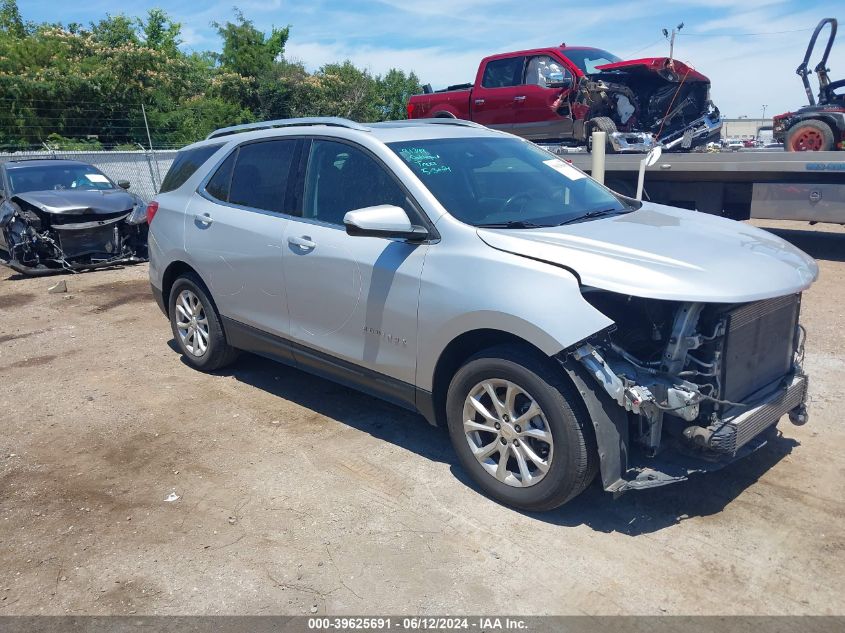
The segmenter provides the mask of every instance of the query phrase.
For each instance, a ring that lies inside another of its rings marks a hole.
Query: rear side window
[[[525,57],[517,57],[494,60],[487,63],[482,79],[482,86],[485,88],[496,88],[520,85],[522,81],[522,75]]]
[[[238,151],[235,149],[219,167],[212,178],[208,182],[205,188],[206,192],[213,197],[221,201],[228,201],[229,194],[233,171]]]
[[[188,150],[183,150],[178,153],[166,175],[163,181],[160,189],[160,193],[164,193],[175,190],[184,184],[223,144],[218,144],[208,145]]]
[[[291,211],[285,209],[285,202],[289,172],[294,159],[299,141],[294,139],[253,143],[241,146],[237,153],[228,193],[228,203],[269,211],[284,213]],[[225,168],[225,162],[220,169]],[[222,173],[221,179],[226,176]]]

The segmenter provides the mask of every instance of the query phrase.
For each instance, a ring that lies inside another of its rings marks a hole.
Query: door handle
[[[524,96],[515,96],[513,100],[517,102],[521,102],[525,101],[526,97]]]
[[[289,244],[297,246],[304,250],[310,250],[316,248],[316,243],[310,240],[306,235],[302,237],[289,237],[288,240]]]
[[[199,214],[199,213],[194,215],[195,220],[205,225],[209,225],[213,223],[213,219],[209,213]]]
[[[485,100],[480,98],[474,100],[474,104],[478,106],[483,105],[485,102]]]

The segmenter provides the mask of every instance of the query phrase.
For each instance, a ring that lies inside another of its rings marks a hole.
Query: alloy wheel
[[[183,289],[177,297],[175,308],[176,315],[176,328],[184,348],[191,354],[197,357],[203,356],[208,349],[209,335],[209,325],[203,304],[197,295],[189,289]]]
[[[502,483],[515,487],[527,487],[539,483],[548,472],[553,456],[554,443],[550,427],[541,408],[534,398],[518,385],[510,381],[502,379],[488,379],[479,383],[470,390],[463,407],[463,427],[466,439],[474,456],[486,471]]]

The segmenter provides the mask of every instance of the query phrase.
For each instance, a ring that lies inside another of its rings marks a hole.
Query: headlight
[[[16,211],[15,207],[7,200],[0,203],[0,227],[4,226],[9,223],[9,222],[14,215]]]
[[[137,201],[133,207],[132,211],[126,219],[127,223],[132,225],[143,224],[146,220],[146,204],[141,201]]]

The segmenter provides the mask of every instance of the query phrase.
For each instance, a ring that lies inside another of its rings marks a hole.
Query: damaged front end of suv
[[[808,379],[803,370],[804,331],[799,321],[802,294],[818,276],[818,264],[797,248],[761,229],[720,218],[644,202],[635,210],[594,221],[535,230],[482,232],[482,239],[495,248],[562,267],[579,279],[579,300],[591,309],[583,322],[595,328],[554,355],[581,395],[595,434],[604,489],[615,492],[664,485],[686,479],[690,474],[716,470],[763,447],[777,432],[776,423],[786,415],[795,425],[807,422]]]
[[[139,197],[125,191],[88,165],[80,170],[76,165],[63,165],[64,161],[38,161],[54,163],[40,173],[37,166],[27,165],[25,170],[17,166],[7,169],[7,197],[0,202],[0,262],[21,273],[31,275],[50,274],[63,271],[75,271],[143,261],[147,259],[147,229],[144,203]],[[52,181],[67,173],[76,179],[67,184]],[[79,181],[79,172],[95,180],[83,182],[97,187],[87,187]],[[40,178],[38,185],[26,186],[27,178]]]
[[[593,391],[592,406],[606,405],[592,412],[603,451],[602,474],[605,489],[615,492],[662,485],[686,479],[691,473],[715,470],[762,447],[776,430],[776,422],[786,414],[795,425],[806,422],[807,378],[802,369],[804,333],[798,321],[801,295],[797,293],[749,303],[731,304],[659,301],[587,289],[584,298],[618,324],[583,343],[560,359],[580,388]]]

